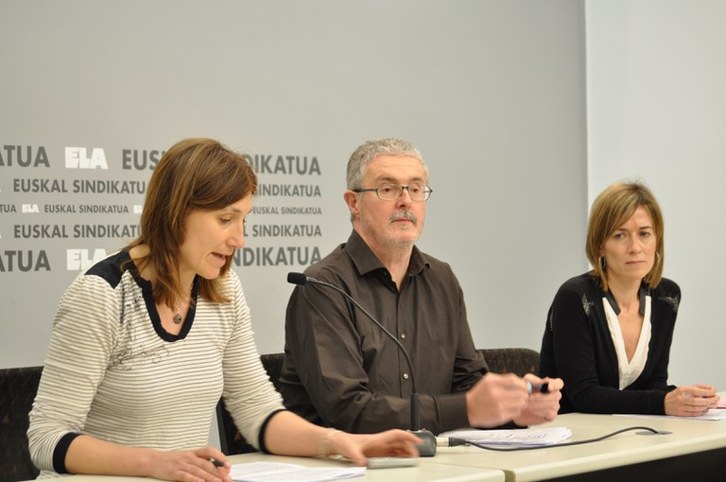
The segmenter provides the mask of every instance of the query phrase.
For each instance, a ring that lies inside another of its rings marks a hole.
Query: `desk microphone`
[[[391,333],[372,315],[365,309],[350,295],[340,288],[332,284],[307,276],[302,273],[290,272],[287,277],[287,282],[298,285],[304,285],[309,283],[327,287],[337,291],[353,304],[373,322],[390,338],[394,341],[404,356],[409,369],[412,391],[410,397],[410,432],[418,436],[423,442],[417,446],[420,456],[425,457],[434,456],[436,453],[437,441],[432,432],[420,428],[420,419],[419,396],[416,388],[413,365],[409,355],[405,348],[395,336]]]

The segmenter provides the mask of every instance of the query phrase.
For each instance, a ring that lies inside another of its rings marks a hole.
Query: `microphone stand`
[[[328,287],[338,292],[351,302],[383,331],[388,337],[394,341],[403,354],[409,369],[412,391],[410,397],[410,432],[418,436],[423,441],[416,446],[419,452],[420,456],[425,457],[435,456],[436,452],[437,444],[436,438],[432,432],[420,427],[420,412],[419,395],[416,386],[414,374],[413,364],[407,351],[398,339],[389,331],[372,315],[349,294],[337,286],[311,277],[308,277],[301,273],[288,273],[288,282],[299,285],[310,283]]]

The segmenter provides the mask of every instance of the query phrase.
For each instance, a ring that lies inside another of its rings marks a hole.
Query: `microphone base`
[[[437,447],[437,442],[436,438],[433,433],[427,430],[418,430],[414,431],[409,431],[418,437],[423,441],[415,447],[417,448],[421,457],[431,457],[436,455]]]

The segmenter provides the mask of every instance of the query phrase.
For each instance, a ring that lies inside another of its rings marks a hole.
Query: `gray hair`
[[[362,182],[368,163],[380,155],[399,156],[407,156],[416,158],[420,161],[424,169],[426,182],[428,182],[429,175],[428,168],[423,160],[421,153],[415,147],[405,140],[396,138],[387,138],[370,140],[359,146],[352,154],[348,162],[347,169],[347,189],[358,189],[362,188]]]

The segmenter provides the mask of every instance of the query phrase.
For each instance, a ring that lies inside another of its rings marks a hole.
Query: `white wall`
[[[291,176],[260,174],[264,183],[312,183],[322,190],[319,199],[257,199],[257,204],[308,204],[322,207],[322,216],[281,220],[274,216],[252,216],[250,223],[306,222],[321,226],[323,237],[247,238],[249,248],[272,245],[315,246],[324,254],[347,238],[350,227],[342,199],[345,162],[356,145],[371,137],[402,136],[419,146],[430,166],[434,191],[421,247],[452,264],[465,288],[474,338],[479,347],[527,346],[538,350],[546,311],[560,281],[584,270],[583,242],[586,211],[583,2],[570,0],[340,1],[328,0],[230,1],[1,0],[0,5],[0,146],[45,147],[50,165],[24,167],[0,162],[0,205],[17,207],[18,212],[0,214],[0,255],[7,269],[0,272],[0,367],[42,364],[57,300],[79,269],[68,269],[68,250],[118,249],[129,240],[117,238],[17,239],[13,226],[26,224],[135,223],[135,213],[109,216],[30,214],[20,213],[22,204],[105,204],[138,205],[144,196],[14,192],[15,178],[148,180],[150,169],[123,169],[123,150],[163,150],[184,136],[212,136],[231,146],[256,153],[317,157],[322,175]],[[282,351],[284,307],[291,289],[284,276],[305,266],[295,264],[238,266],[251,308],[260,351]],[[74,170],[64,167],[64,147],[104,148],[109,169]],[[8,270],[9,251],[33,252],[46,251],[51,269]]]
[[[726,4],[716,0],[612,0],[587,2],[586,41],[583,2],[568,0],[346,1],[181,1],[1,0],[0,5],[0,145],[46,146],[51,167],[23,168],[0,162],[0,206],[52,202],[137,204],[139,196],[119,200],[37,196],[13,192],[13,179],[21,177],[100,177],[99,173],[72,173],[63,168],[63,146],[101,146],[109,154],[109,177],[146,180],[151,171],[128,172],[119,169],[121,149],[163,149],[184,136],[207,135],[254,153],[318,156],[324,174],[314,181],[323,190],[323,215],[313,221],[323,228],[323,238],[312,241],[325,252],[345,239],[350,228],[341,198],[345,162],[353,148],[368,137],[405,136],[419,146],[430,163],[433,190],[422,247],[452,264],[465,288],[474,339],[480,347],[525,346],[538,349],[546,311],[559,283],[587,268],[583,250],[586,209],[595,194],[615,179],[638,176],[652,186],[666,215],[666,275],[679,282],[684,292],[670,368],[674,383],[708,382],[726,388],[718,362],[726,330],[717,304],[724,287],[724,190],[717,187],[724,178],[725,74]],[[118,248],[125,239],[26,240],[13,238],[13,225],[40,222],[71,224],[79,221],[0,212],[0,256],[7,266],[7,250],[48,250],[52,266],[50,272],[0,271],[0,367],[42,364],[57,299],[75,274],[62,261],[67,247]],[[261,352],[281,351],[284,306],[289,292],[284,275],[303,266],[239,267],[252,310]],[[306,244],[302,239],[247,239],[250,246],[273,242]],[[135,222],[134,216],[126,216],[97,222]],[[587,56],[587,119],[585,115],[585,52]]]
[[[671,381],[676,384],[708,383],[726,390],[726,376],[720,364],[726,332],[721,302],[726,286],[723,273],[726,267],[726,225],[723,220],[726,196],[723,184],[726,179],[726,56],[724,46],[726,42],[726,3],[718,0],[589,0],[586,4],[587,41],[588,183],[589,203],[608,184],[621,178],[639,178],[650,186],[659,200],[665,216],[665,275],[680,284],[683,294],[670,362]]]
[[[209,136],[252,154],[316,157],[321,174],[292,175],[259,173],[262,183],[302,183],[319,187],[321,198],[261,197],[256,205],[321,207],[321,216],[251,216],[249,224],[303,223],[321,227],[321,238],[248,236],[247,247],[314,246],[324,254],[348,237],[350,226],[342,198],[346,158],[358,144],[371,137],[402,136],[419,146],[430,166],[434,190],[421,247],[452,264],[465,290],[474,340],[479,347],[527,346],[538,350],[546,311],[559,282],[585,268],[582,252],[586,211],[583,1],[495,0],[398,0],[218,1],[0,0],[0,235],[0,367],[42,365],[57,301],[79,269],[69,262],[69,253],[114,251],[130,240],[118,237],[18,238],[16,225],[72,229],[78,225],[134,225],[138,219],[132,208],[142,203],[143,195],[16,192],[16,179],[49,179],[59,181],[147,181],[151,169],[124,169],[124,151],[161,151],[186,136]],[[296,262],[286,264],[237,266],[251,309],[260,352],[282,351],[284,310],[291,288],[285,282],[285,273],[306,267]],[[67,169],[64,153],[67,146],[104,150],[107,169]],[[132,212],[121,214],[47,214],[45,205],[125,206]],[[45,163],[20,166],[15,149],[6,145],[48,154]],[[18,269],[18,254],[38,260],[41,252],[48,261],[38,268]],[[23,213],[23,205],[39,208],[40,213]],[[213,426],[211,442],[218,440]]]

